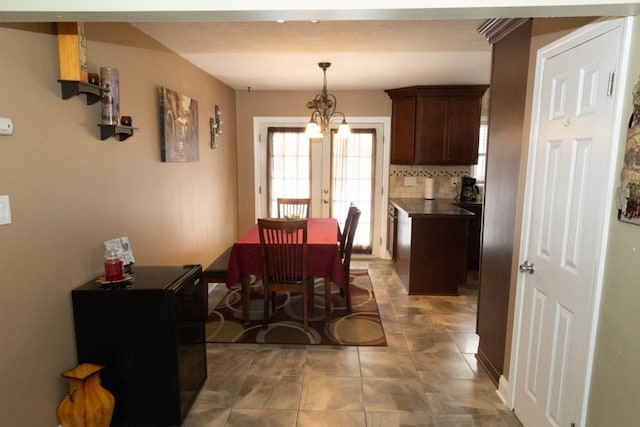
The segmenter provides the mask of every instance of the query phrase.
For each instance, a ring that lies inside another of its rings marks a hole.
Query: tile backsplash
[[[470,175],[471,170],[471,166],[419,166],[397,165],[390,165],[389,190],[389,197],[394,198],[424,198],[425,192],[425,178],[434,178],[434,197],[440,199],[452,199],[456,198],[461,180],[461,177]],[[456,180],[456,186],[452,186],[452,179]]]

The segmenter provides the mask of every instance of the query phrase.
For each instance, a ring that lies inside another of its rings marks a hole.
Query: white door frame
[[[584,392],[580,399],[580,416],[578,425],[585,424],[595,347],[595,342],[605,263],[610,220],[613,213],[618,145],[624,141],[624,120],[622,116],[625,84],[627,80],[629,57],[629,47],[631,43],[631,30],[633,18],[629,17],[591,24],[584,27],[538,50],[536,61],[536,78],[533,97],[533,108],[530,133],[527,171],[524,196],[525,200],[524,206],[530,206],[532,196],[534,155],[537,136],[537,127],[540,111],[541,81],[540,77],[545,60],[618,27],[622,27],[622,54],[616,76],[612,95],[615,99],[611,143],[615,145],[610,151],[609,168],[607,175],[607,193],[602,195],[602,201],[610,208],[605,210],[599,249],[601,255],[595,272],[596,280],[592,302],[592,309],[588,327],[589,334],[587,346],[588,350]],[[515,407],[516,382],[518,369],[518,351],[521,345],[519,332],[522,326],[523,300],[524,292],[522,275],[517,273],[517,279],[512,338],[512,346],[510,358],[510,384],[506,385],[506,405],[512,409]],[[518,262],[523,262],[529,243],[525,237],[530,226],[531,212],[524,211],[523,216]]]
[[[349,123],[366,124],[382,124],[382,153],[376,152],[376,163],[382,162],[379,175],[376,171],[376,180],[377,186],[375,191],[381,191],[374,199],[375,205],[373,211],[375,227],[372,236],[372,255],[381,258],[386,257],[386,234],[390,155],[390,129],[391,119],[387,116],[347,117],[345,118]],[[302,117],[279,117],[257,116],[253,118],[253,145],[254,195],[254,217],[259,218],[263,209],[262,195],[260,191],[261,181],[260,171],[263,167],[261,155],[260,136],[261,130],[268,126],[288,126],[305,127],[309,120],[308,116]]]

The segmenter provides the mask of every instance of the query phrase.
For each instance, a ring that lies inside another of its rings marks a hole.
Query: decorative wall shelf
[[[134,128],[129,126],[115,125],[111,125],[99,124],[100,130],[100,136],[101,140],[105,140],[111,137],[116,137],[119,141],[123,141],[134,134]]]
[[[102,94],[102,88],[98,85],[76,80],[57,80],[61,83],[62,98],[66,100],[72,97],[82,94],[86,94],[86,104],[91,105],[96,103],[101,100]],[[116,137],[119,141],[123,141],[133,135],[135,127],[120,125],[111,125],[99,124],[100,130],[100,139],[105,140],[111,137]]]
[[[80,94],[86,94],[86,105],[92,105],[101,100],[101,86],[85,82],[72,80],[57,80],[61,83],[62,97],[64,100]]]

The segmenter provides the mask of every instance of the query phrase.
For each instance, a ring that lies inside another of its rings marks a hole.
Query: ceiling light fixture
[[[331,63],[327,62],[322,62],[317,64],[323,71],[323,85],[322,92],[316,95],[314,99],[310,101],[306,104],[308,109],[313,109],[310,120],[306,128],[306,133],[309,138],[322,138],[325,133],[330,127],[331,120],[338,115],[342,116],[342,121],[338,129],[338,136],[345,137],[350,134],[349,126],[343,113],[335,111],[337,103],[336,97],[332,94],[328,94],[327,89],[326,69],[330,67]]]

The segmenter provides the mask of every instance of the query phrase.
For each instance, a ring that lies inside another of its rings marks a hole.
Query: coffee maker
[[[466,177],[462,177],[462,183],[460,193],[460,201],[465,202],[476,201],[477,189],[475,185],[477,180],[475,178],[464,176]]]

